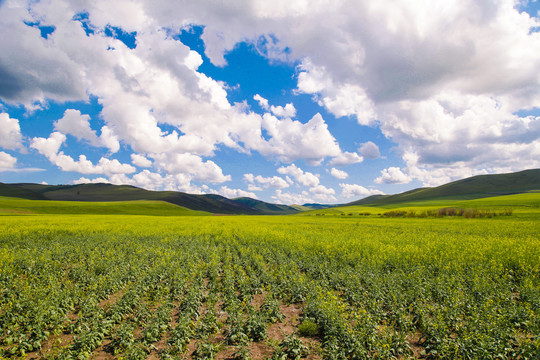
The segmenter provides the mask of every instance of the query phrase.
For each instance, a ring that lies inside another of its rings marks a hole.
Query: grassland
[[[444,208],[477,209],[488,211],[500,211],[509,210],[518,217],[526,217],[535,218],[540,208],[540,193],[536,192],[491,197],[469,200],[450,199],[440,200],[421,200],[409,202],[401,202],[384,205],[363,205],[341,206],[332,208],[308,211],[298,214],[300,216],[311,216],[315,215],[336,216],[367,216],[382,215],[387,212],[399,210],[409,212],[417,212],[417,213]]]
[[[25,214],[71,214],[90,215],[94,214],[111,215],[145,215],[150,214],[156,216],[195,216],[212,215],[208,212],[192,210],[163,201],[140,200],[136,201],[100,202],[49,201],[45,200],[30,200],[6,197],[0,197],[0,215]]]
[[[540,212],[536,194],[479,200],[473,205],[492,209],[514,207],[513,215],[488,219],[467,219],[460,217],[426,218],[385,218],[376,214],[389,208],[372,209],[374,215],[336,216],[209,216],[69,215],[61,203],[55,214],[0,216],[0,357],[13,358],[82,359],[90,358],[163,359],[255,358],[260,359],[414,359],[536,359],[540,358]],[[450,204],[415,204],[414,208],[443,207]],[[451,206],[474,206],[465,201]]]

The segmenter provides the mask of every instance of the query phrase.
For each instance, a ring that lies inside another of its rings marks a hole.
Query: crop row
[[[379,219],[382,223],[334,222],[322,223],[314,222],[285,224],[261,219],[258,229],[238,223],[217,223],[198,234],[185,220],[172,231],[159,234],[129,231],[122,232],[48,229],[24,230],[11,229],[0,236],[0,348],[4,357],[35,357],[55,359],[83,359],[99,356],[138,359],[157,357],[162,359],[232,357],[245,359],[255,356],[279,358],[371,359],[408,358],[450,359],[535,359],[540,353],[540,274],[534,233],[534,226],[515,237],[502,221],[498,233],[489,228],[494,226],[477,220],[465,229],[449,229],[453,223],[411,218],[416,227],[402,222]],[[288,305],[300,309],[297,318],[285,312]],[[277,334],[273,331],[286,323],[294,327]],[[529,245],[528,253],[520,250],[520,246]],[[256,355],[255,349],[264,349],[263,354]]]

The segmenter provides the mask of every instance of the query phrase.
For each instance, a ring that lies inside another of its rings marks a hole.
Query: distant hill
[[[293,207],[285,205],[267,203],[262,201],[246,197],[237,198],[232,200],[236,202],[247,206],[251,208],[256,209],[266,214],[291,214],[296,213],[299,211]]]
[[[163,201],[189,209],[217,214],[239,214],[262,215],[292,214],[306,211],[323,210],[329,211],[337,206],[316,204],[293,205],[289,206],[269,203],[254,199],[245,197],[230,199],[214,194],[196,195],[173,191],[151,191],[128,185],[96,184],[64,185],[46,185],[25,183],[13,184],[0,184],[0,196],[33,200],[51,200],[93,202],[110,202],[143,200],[152,201]],[[381,207],[411,202],[435,200],[470,200],[505,195],[518,194],[536,190],[540,190],[540,169],[535,169],[506,174],[480,175],[449,183],[441,186],[430,188],[420,188],[394,195],[375,195],[336,207],[351,206],[360,206]]]
[[[540,169],[534,169],[532,170],[526,170],[514,173],[482,175],[472,177],[456,181],[436,187],[428,188],[420,188],[394,195],[376,195],[343,205],[348,206],[362,205],[367,206],[379,206],[404,203],[408,202],[432,200],[470,200],[505,195],[517,194],[536,190],[540,190]]]
[[[32,200],[47,200],[47,198],[40,194],[34,191],[12,184],[8,184],[0,183],[0,196],[12,197],[25,199]]]
[[[193,210],[166,202],[162,201],[147,200],[125,201],[103,202],[63,201],[41,200],[32,200],[10,197],[0,197],[0,215],[13,214],[54,214],[107,215],[141,215],[164,216],[210,216],[213,214],[206,212]]]
[[[98,202],[149,200],[158,200],[181,206],[189,209],[222,214],[287,214],[299,212],[295,209],[287,206],[271,204],[248,198],[241,198],[233,200],[214,194],[197,195],[171,191],[151,191],[128,185],[117,185],[101,183],[97,184],[63,185],[47,185],[23,183],[17,184],[0,184],[0,196],[14,197],[32,200],[52,200]]]

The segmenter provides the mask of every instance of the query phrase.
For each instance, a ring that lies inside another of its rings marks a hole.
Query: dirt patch
[[[67,347],[72,341],[75,335],[69,334],[62,334],[58,335],[54,335],[50,336],[47,340],[43,342],[41,350],[36,351],[27,353],[27,359],[41,359],[47,357],[59,351],[59,349]]]
[[[264,302],[265,298],[265,294],[263,293],[257,293],[259,294],[255,294],[250,304],[251,306],[257,310],[259,310],[262,305]]]
[[[417,359],[418,359],[422,358],[421,354],[426,349],[420,344],[422,344],[422,340],[423,336],[421,333],[414,333],[416,334],[408,335],[406,339],[413,353],[413,357]]]
[[[111,342],[111,340],[104,340],[101,346],[93,352],[92,359],[95,360],[101,360],[112,359],[113,355],[109,352],[106,350],[108,349]]]
[[[274,350],[271,346],[266,343],[260,342],[256,343],[252,343],[249,347],[250,353],[253,359],[266,359],[270,358],[273,353],[274,355]]]
[[[280,322],[271,325],[268,329],[268,334],[269,338],[275,339],[280,341],[284,339],[285,337],[294,333],[298,326],[300,321],[300,317],[302,313],[302,307],[298,304],[292,304],[288,305],[280,305],[280,312],[284,315],[284,319]]]
[[[125,291],[126,290],[121,290],[112,294],[106,299],[102,300],[98,305],[98,307],[103,308],[109,308],[113,306],[119,298],[120,298],[124,295]]]

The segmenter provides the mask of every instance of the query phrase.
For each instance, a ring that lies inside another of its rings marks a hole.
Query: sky
[[[345,203],[376,194],[392,194],[424,186],[435,186],[474,175],[511,172],[540,167],[540,2],[531,0],[435,0],[431,1],[295,0],[160,0],[0,0],[0,183],[75,184],[97,182],[132,185],[148,189],[220,194],[230,198],[246,196],[278,204]]]

